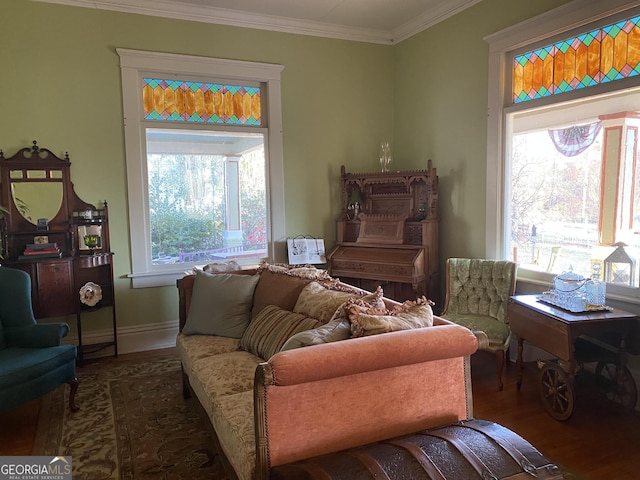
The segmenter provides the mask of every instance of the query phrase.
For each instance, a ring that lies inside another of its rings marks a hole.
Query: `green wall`
[[[482,38],[563,4],[568,0],[540,0],[535,2],[520,0],[484,0],[478,4],[395,46],[394,51],[394,134],[397,156],[403,162],[402,167],[418,167],[431,157],[439,175],[440,239],[441,271],[444,271],[444,259],[456,256],[485,257],[485,194],[486,190],[488,58],[489,46]]]
[[[392,77],[391,73],[392,47],[182,21],[20,0],[3,0],[0,13],[3,23],[3,45],[0,49],[0,64],[3,68],[0,102],[0,147],[8,156],[36,139],[40,145],[61,154],[68,150],[72,163],[72,177],[77,193],[84,200],[94,204],[106,198],[109,202],[112,248],[116,254],[115,268],[118,324],[122,327],[177,320],[177,291],[175,287],[132,289],[126,275],[132,271],[128,241],[127,194],[119,57],[115,51],[117,47],[283,64],[282,80],[286,226],[288,235],[306,234],[326,238],[330,248],[335,237],[335,222],[340,204],[339,177],[341,164],[358,171],[377,168],[377,139],[392,134]],[[84,329],[106,328],[105,319],[100,320]]]
[[[119,326],[124,327],[177,320],[177,290],[173,287],[132,289],[126,275],[132,271],[128,241],[127,192],[118,47],[283,64],[282,80],[286,226],[287,235],[306,234],[325,238],[329,249],[335,240],[335,219],[340,209],[339,172],[343,163],[351,171],[376,171],[379,139],[392,139],[395,168],[423,168],[431,157],[440,176],[441,256],[464,255],[482,256],[484,252],[484,204],[486,149],[487,46],[482,37],[559,5],[564,0],[487,0],[397,45],[389,46],[222,26],[20,0],[3,0],[0,13],[4,25],[0,61],[3,67],[0,100],[0,147],[8,156],[36,139],[40,145],[61,154],[68,150],[72,163],[72,179],[79,197],[91,203],[109,201],[112,248],[116,253],[115,267]],[[106,328],[105,320],[84,328]]]

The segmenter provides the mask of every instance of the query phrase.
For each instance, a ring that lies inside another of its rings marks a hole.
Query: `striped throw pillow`
[[[321,326],[321,322],[305,315],[284,310],[274,305],[268,305],[252,320],[241,339],[240,348],[254,354],[266,360],[279,351],[287,340],[297,333]]]

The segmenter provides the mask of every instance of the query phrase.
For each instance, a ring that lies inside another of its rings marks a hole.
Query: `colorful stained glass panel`
[[[206,123],[259,126],[262,124],[261,117],[261,89],[256,87],[184,81],[180,81],[144,78],[142,92],[143,107],[145,120],[181,121],[193,123]]]
[[[513,103],[518,103],[634,76],[640,75],[640,15],[632,18],[534,50],[515,56],[513,64]]]

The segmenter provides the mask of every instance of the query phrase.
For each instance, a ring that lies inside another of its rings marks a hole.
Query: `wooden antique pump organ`
[[[423,295],[437,302],[439,289],[438,268],[438,177],[430,159],[426,170],[373,173],[346,173],[345,167],[341,166],[342,200],[342,213],[337,222],[337,246],[328,257],[330,274],[342,280],[371,291],[381,284],[386,296],[402,302]]]

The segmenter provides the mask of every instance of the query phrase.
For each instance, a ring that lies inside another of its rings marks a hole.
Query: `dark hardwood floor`
[[[546,411],[539,397],[538,369],[535,362],[525,365],[522,388],[519,392],[516,387],[517,367],[512,363],[505,368],[505,379],[504,390],[499,392],[496,387],[493,355],[480,351],[472,357],[472,375],[474,398],[474,416],[498,423],[512,430],[527,440],[548,459],[573,475],[576,480],[635,480],[640,478],[640,412],[621,413],[605,399],[598,390],[582,381],[576,383],[575,407],[571,417],[563,422],[553,419]]]
[[[526,365],[522,389],[518,392],[516,388],[516,367],[512,363],[505,368],[505,388],[500,393],[496,388],[494,356],[480,352],[472,356],[472,373],[475,417],[496,422],[514,431],[532,444],[549,460],[572,474],[571,480],[634,480],[640,478],[640,411],[622,415],[613,409],[591,388],[576,386],[576,402],[573,416],[564,422],[557,421],[547,414],[538,396],[537,370],[535,364]],[[30,455],[36,428],[40,402],[36,401],[22,407],[0,414],[0,455]],[[132,358],[145,358],[166,353],[165,351],[130,355],[121,355],[118,360],[106,359],[100,361],[120,361]]]

